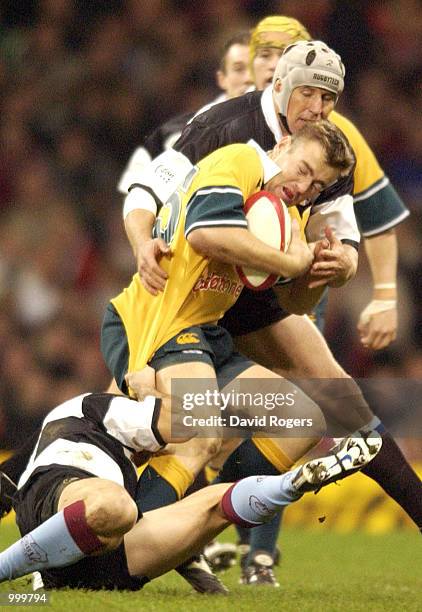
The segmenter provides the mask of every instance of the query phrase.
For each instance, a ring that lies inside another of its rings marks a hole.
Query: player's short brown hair
[[[346,136],[337,126],[328,120],[322,120],[315,122],[309,122],[294,134],[292,136],[292,144],[303,139],[313,140],[320,143],[325,153],[326,162],[333,168],[340,170],[342,175],[349,174],[354,168],[356,161],[355,153]]]

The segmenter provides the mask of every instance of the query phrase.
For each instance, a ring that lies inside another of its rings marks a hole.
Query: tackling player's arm
[[[305,233],[308,243],[319,242],[322,235],[327,248],[319,248],[315,254],[315,259],[310,272],[309,289],[317,289],[327,285],[331,287],[341,287],[355,276],[357,270],[360,235],[356,220],[351,193],[353,188],[353,174],[347,175],[320,194],[311,208],[310,216],[305,229]]]
[[[155,295],[163,289],[167,276],[165,272],[158,264],[161,257],[169,253],[169,248],[162,239],[153,240],[151,234],[157,210],[157,202],[152,193],[136,186],[143,178],[146,171],[151,167],[152,151],[150,146],[136,148],[118,184],[118,190],[126,195],[124,202],[123,213],[125,230],[136,260],[137,270],[146,289]]]
[[[280,305],[287,311],[293,314],[301,315],[311,313],[319,302],[326,286],[335,287],[341,286],[353,277],[357,267],[358,254],[356,248],[350,245],[344,244],[336,238],[331,228],[327,227],[325,231],[325,237],[316,243],[308,244],[314,255],[314,261],[309,271],[305,274],[286,284],[277,285],[275,289]],[[320,280],[315,280],[316,276]]]
[[[152,229],[157,212],[168,199],[178,186],[192,170],[193,166],[185,156],[173,150],[169,149],[148,163],[132,167],[127,170],[128,177],[126,181],[128,192],[124,202],[123,213],[126,232],[137,262],[137,269],[144,287],[154,295],[163,290],[167,276],[166,272],[160,267],[159,262],[163,256],[171,257],[171,251],[165,241],[160,238],[152,239]]]
[[[380,166],[374,154],[358,129],[348,120],[334,111],[330,117],[347,135],[356,153],[357,163],[354,175],[355,179],[354,199],[356,217],[364,240],[364,244],[371,271],[373,284],[373,293],[372,300],[361,313],[358,325],[362,343],[373,349],[380,349],[389,345],[396,338],[397,324],[397,238],[394,228],[408,216],[409,212]]]
[[[144,286],[152,295],[157,295],[159,291],[164,290],[165,282],[168,277],[167,273],[159,264],[162,257],[171,255],[169,246],[160,238],[152,238],[151,234],[153,225],[155,220],[155,215],[150,211],[139,208],[128,213],[124,220],[125,230],[136,260],[137,270]]]
[[[315,289],[327,285],[330,287],[341,287],[354,277],[357,271],[358,257],[358,253],[356,247],[338,240],[331,227],[325,228],[325,234],[328,244],[318,249],[315,255],[315,259],[310,272],[309,289]]]
[[[193,431],[191,436],[184,437],[179,434],[176,438],[172,437],[172,423],[174,431],[174,423],[177,416],[183,413],[181,399],[159,392],[156,387],[155,376],[155,370],[149,366],[147,366],[141,370],[128,373],[125,378],[128,388],[130,387],[134,392],[138,402],[142,402],[148,397],[154,397],[160,400],[157,410],[157,415],[154,422],[155,434],[158,434],[163,444],[185,442],[194,437],[195,433]]]
[[[364,346],[377,350],[387,346],[396,339],[398,321],[397,310],[397,294],[396,277],[398,254],[397,239],[394,228],[379,235],[365,240],[364,244],[370,267],[373,281],[373,291],[372,300],[361,313],[357,327]]]
[[[164,151],[168,150],[179,136],[183,127],[191,117],[193,113],[184,113],[169,120],[148,135],[141,146],[136,149],[130,159],[122,175],[118,185],[118,191],[126,196],[123,211],[125,229],[137,263],[137,270],[146,289],[154,295],[164,289],[165,282],[167,275],[158,263],[163,256],[169,256],[170,250],[165,242],[161,239],[152,239],[151,233],[157,210],[157,201],[154,197],[154,181],[150,184],[146,173],[153,169],[152,161]],[[132,188],[140,182],[151,188],[150,191]]]

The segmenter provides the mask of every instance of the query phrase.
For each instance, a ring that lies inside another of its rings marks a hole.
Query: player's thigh
[[[361,427],[370,421],[373,415],[357,384],[339,365],[332,354],[324,338],[309,318],[294,315],[256,332],[239,338],[242,350],[252,350],[257,360],[281,375],[293,379],[298,386],[321,407],[328,424],[329,431],[334,431],[338,426],[343,427],[344,431],[337,430],[337,435],[343,435]]]
[[[203,385],[204,389],[218,389],[216,374],[214,367],[210,364],[203,362],[193,362],[176,363],[163,368],[156,372],[156,382],[158,390],[164,393],[171,394],[172,390],[172,381],[186,379],[186,391],[189,392],[189,379],[199,379],[195,381],[195,388],[201,389],[200,379],[204,380]]]
[[[183,396],[188,393],[190,398],[193,393],[204,397],[207,392],[218,393],[218,385],[215,370],[210,364],[202,362],[189,362],[187,363],[177,363],[163,368],[156,372],[156,384],[159,391],[182,398],[183,406]],[[219,452],[221,445],[221,438],[210,426],[202,430],[195,429],[197,435],[187,442],[171,445],[167,451],[182,462],[184,466],[196,474]],[[214,409],[219,408],[215,405]],[[191,429],[187,433],[191,433]],[[192,414],[195,414],[195,409]]]
[[[262,397],[271,405],[271,410],[266,415],[266,423],[269,424],[269,416],[277,417],[277,422],[283,423],[294,419],[303,423],[312,423],[312,426],[306,426],[287,429],[276,425],[263,435],[271,438],[274,444],[278,447],[290,458],[294,460],[298,459],[318,442],[324,434],[326,428],[325,419],[319,406],[295,384],[263,366],[256,364],[238,375],[236,379],[240,392],[242,388],[242,380],[247,384],[245,391],[252,394],[256,393],[256,397]],[[292,401],[275,405],[274,397],[281,398],[291,397]],[[249,416],[256,416],[256,406],[252,404],[252,409],[255,413]],[[261,407],[259,415],[263,412]],[[260,435],[258,430],[256,437]]]
[[[242,390],[242,381],[246,383],[248,391],[253,394],[255,392],[261,395],[266,399],[266,393],[268,393],[268,402],[274,400],[274,395],[279,394],[284,397],[293,397],[291,402],[282,402],[277,406],[277,410],[280,417],[288,418],[293,416],[297,418],[314,417],[317,426],[320,419],[320,422],[323,428],[323,419],[321,410],[315,402],[308,396],[293,382],[281,376],[277,373],[259,364],[255,364],[242,372],[237,376],[235,380],[239,389]],[[274,410],[276,405],[271,404],[269,410]],[[226,390],[232,387],[234,383],[231,383]]]
[[[156,577],[177,566],[198,551],[211,539],[228,525],[227,519],[222,515],[219,505],[224,492],[232,485],[226,483],[207,487],[173,504],[147,512],[131,531],[126,534],[124,540],[129,573],[133,576],[143,575],[151,578]]]
[[[332,354],[324,338],[310,319],[306,316],[292,315],[273,324],[251,333],[235,338],[236,347],[255,361],[283,376],[302,378],[339,378],[347,376]]]

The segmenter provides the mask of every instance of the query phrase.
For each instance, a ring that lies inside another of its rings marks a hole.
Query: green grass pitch
[[[63,612],[105,610],[154,612],[181,611],[185,612],[252,611],[275,612],[279,610],[296,612],[363,611],[393,611],[414,612],[422,610],[422,552],[420,538],[416,531],[396,532],[386,535],[370,535],[360,532],[349,534],[335,534],[322,526],[305,532],[286,528],[281,539],[283,554],[282,565],[275,570],[282,586],[278,589],[265,587],[247,587],[238,585],[239,566],[219,575],[232,592],[228,597],[203,596],[193,593],[188,586],[174,571],[153,582],[137,593],[65,591],[50,592],[50,606],[36,606]],[[17,534],[13,523],[7,521],[0,524],[0,545],[1,551],[15,539]],[[31,592],[29,581],[25,578],[0,585],[0,591],[17,592]],[[230,541],[235,540],[234,530],[230,527],[222,537]]]

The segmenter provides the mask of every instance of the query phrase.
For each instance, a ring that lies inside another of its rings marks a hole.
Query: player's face
[[[235,44],[231,46],[226,55],[225,62],[225,71],[218,70],[217,75],[217,79],[219,87],[226,92],[227,98],[232,98],[242,95],[252,84],[252,80],[249,68],[249,46],[240,44]]]
[[[324,89],[307,86],[302,86],[294,89],[290,97],[287,112],[287,122],[291,133],[295,133],[309,121],[314,122],[323,119],[327,119],[329,114],[334,108],[336,100],[335,94]]]
[[[304,201],[316,196],[326,187],[335,181],[339,175],[339,171],[330,167],[325,160],[325,152],[321,145],[313,140],[301,139],[292,144],[290,138],[286,136],[273,150],[269,155],[280,168],[281,172],[265,184],[264,188],[281,198],[287,206],[297,205]]]
[[[285,47],[291,43],[293,39],[289,34],[280,32],[265,32],[260,35],[259,44],[253,62],[253,70],[256,89],[261,90],[267,87],[272,82],[272,78],[278,61],[282,54]]]

